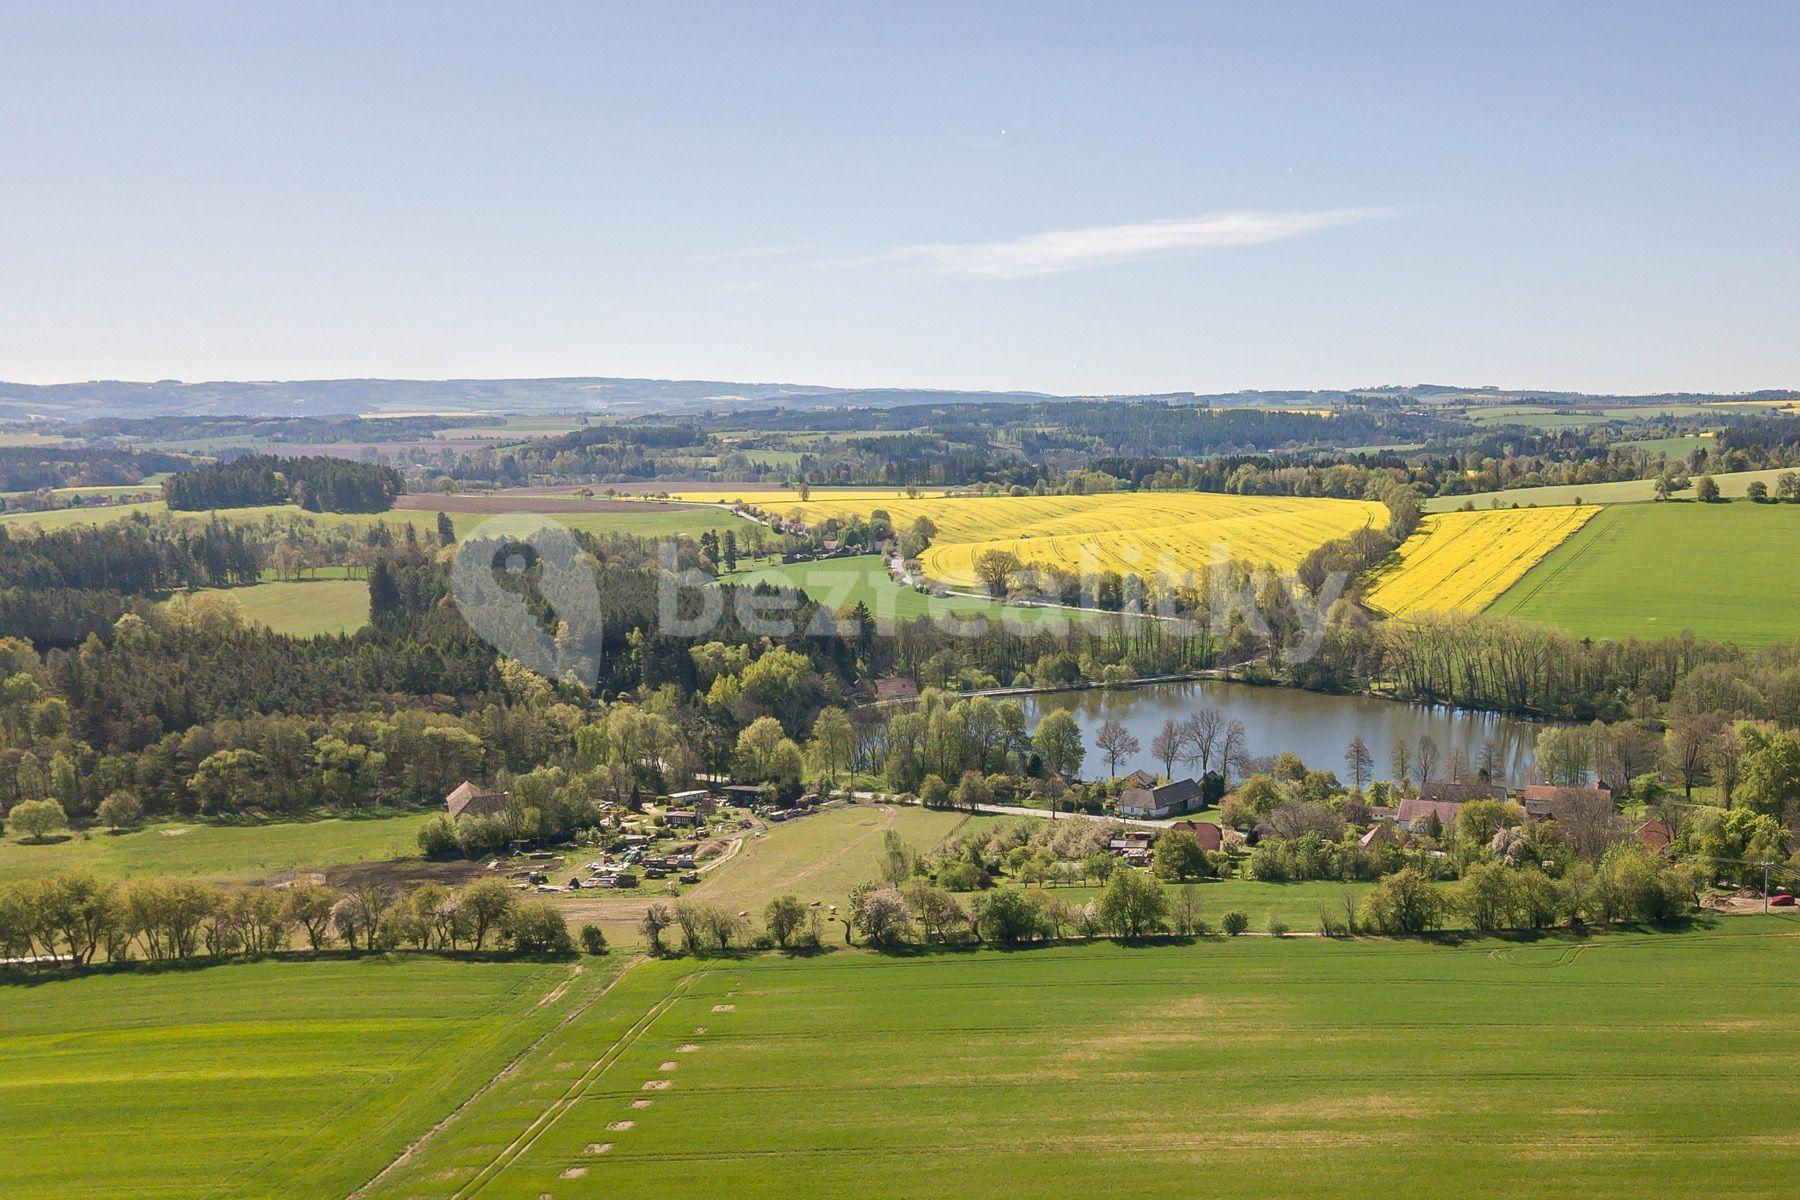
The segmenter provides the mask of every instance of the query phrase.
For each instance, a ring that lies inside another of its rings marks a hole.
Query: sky
[[[1100,393],[1445,383],[1625,392],[1800,387],[1800,5],[1609,3],[425,5],[0,3],[0,380],[613,376]]]

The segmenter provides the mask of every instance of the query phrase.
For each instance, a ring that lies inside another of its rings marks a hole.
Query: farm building
[[[1220,826],[1210,823],[1185,820],[1173,823],[1170,828],[1176,831],[1192,833],[1203,851],[1216,851],[1222,848],[1223,831]]]
[[[1459,805],[1477,799],[1492,799],[1504,801],[1508,798],[1506,789],[1503,785],[1480,782],[1454,782],[1441,781],[1422,783],[1418,791],[1418,800],[1435,803],[1449,802]]]
[[[1371,849],[1379,845],[1394,841],[1398,836],[1394,831],[1393,824],[1388,821],[1378,821],[1359,837],[1357,843],[1360,848]]]
[[[1403,799],[1397,808],[1396,822],[1411,832],[1423,832],[1429,825],[1434,816],[1441,829],[1447,829],[1453,825],[1465,801],[1451,800],[1431,800],[1420,797]]]
[[[1158,782],[1158,777],[1142,769],[1138,769],[1123,777],[1122,782],[1124,786],[1131,788],[1147,789],[1154,788]]]
[[[1653,819],[1641,825],[1634,831],[1634,835],[1642,845],[1656,853],[1665,853],[1669,851],[1674,841],[1675,835],[1674,830],[1665,822],[1659,819]]]
[[[895,676],[878,678],[873,681],[874,694],[877,700],[886,701],[909,701],[918,698],[919,690],[916,681],[908,677]]]
[[[1613,794],[1610,788],[1603,785],[1592,787],[1561,787],[1546,785],[1535,785],[1519,788],[1515,797],[1524,808],[1528,819],[1534,822],[1546,820],[1567,820],[1570,813],[1577,811],[1603,811],[1613,806]]]
[[[1121,815],[1129,817],[1158,818],[1181,815],[1204,806],[1204,794],[1199,782],[1190,778],[1150,788],[1134,787],[1125,789],[1118,799],[1118,809]]]
[[[471,781],[465,780],[447,795],[445,801],[447,812],[452,821],[460,821],[464,816],[487,817],[496,816],[503,812],[509,797],[509,793],[488,791],[477,787]]]

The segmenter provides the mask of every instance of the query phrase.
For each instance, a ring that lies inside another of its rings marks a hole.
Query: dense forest
[[[198,466],[174,474],[163,483],[164,496],[171,509],[194,510],[293,503],[313,512],[385,512],[406,486],[402,474],[390,467],[325,456],[281,457],[265,455],[250,455]]]

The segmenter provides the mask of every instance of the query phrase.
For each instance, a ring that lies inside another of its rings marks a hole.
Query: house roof
[[[1478,782],[1453,782],[1441,781],[1421,784],[1418,798],[1423,801],[1464,803],[1477,799],[1489,799],[1506,800],[1508,791],[1502,785]]]
[[[1426,820],[1434,814],[1441,824],[1447,827],[1454,823],[1463,805],[1462,801],[1425,799],[1421,797],[1403,799],[1398,806],[1397,821],[1409,825]]]
[[[489,791],[479,788],[470,781],[465,780],[447,795],[445,801],[447,811],[452,820],[458,820],[465,815],[484,816],[493,816],[504,810],[508,798],[506,793]]]
[[[1125,776],[1123,782],[1130,787],[1149,789],[1155,787],[1157,783],[1157,777],[1139,768]]]
[[[1384,822],[1377,822],[1358,839],[1358,845],[1363,848],[1370,848],[1378,842],[1393,840],[1396,836],[1391,824]]]
[[[908,677],[895,676],[878,678],[873,681],[874,694],[879,698],[892,698],[916,695],[919,689],[916,681]]]
[[[1181,805],[1190,805],[1204,796],[1199,782],[1190,778],[1148,788],[1136,787],[1126,788],[1120,795],[1118,806],[1150,811]]]
[[[1642,844],[1651,850],[1661,852],[1673,844],[1675,832],[1667,823],[1659,819],[1652,819],[1635,829],[1635,835]]]
[[[1614,799],[1610,790],[1598,787],[1562,787],[1547,785],[1534,785],[1518,789],[1517,798],[1525,809],[1527,817],[1533,820],[1564,819],[1572,808],[1584,805],[1611,807]]]
[[[1193,834],[1203,850],[1213,851],[1222,848],[1222,829],[1217,825],[1207,822],[1197,822],[1189,820],[1175,822],[1170,829]]]

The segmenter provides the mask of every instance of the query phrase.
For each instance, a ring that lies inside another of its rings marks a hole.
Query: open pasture
[[[1697,636],[1752,645],[1800,639],[1800,593],[1795,592],[1795,564],[1800,562],[1800,505],[1735,503],[1670,503],[1608,507],[1500,596],[1489,611],[1554,625],[1580,636],[1600,638],[1661,638],[1691,631]]]
[[[1477,509],[1580,504],[1613,505],[1656,501],[1656,479],[1642,479],[1612,482],[1520,488],[1464,495],[1444,495],[1426,500],[1425,511],[1433,513],[1459,511],[1467,504]],[[1772,492],[1783,468],[1715,474],[1714,478],[1724,498],[1744,497],[1751,482],[1762,481]],[[1672,494],[1675,499],[1693,499],[1694,493],[1691,485]]]
[[[1111,571],[1156,576],[1205,572],[1219,556],[1286,570],[1293,567],[1316,546],[1387,518],[1385,507],[1372,502],[1309,498],[1243,496],[1215,493],[1143,492],[1086,496],[956,497],[841,500],[817,497],[769,508],[813,524],[834,517],[867,516],[879,506],[902,528],[926,516],[939,530],[921,560],[928,576],[953,586],[980,586],[973,564],[988,550],[1011,550],[1027,565],[1049,565],[1072,571]]]
[[[0,840],[0,882],[62,871],[87,871],[105,880],[171,875],[220,882],[246,882],[270,879],[288,872],[418,856],[417,831],[433,813],[429,811],[385,812],[363,816],[227,824],[203,821],[162,821],[115,833],[99,828],[42,843],[27,843],[10,834]]]
[[[1426,517],[1412,536],[1373,573],[1366,597],[1369,606],[1395,616],[1424,612],[1481,611],[1599,511],[1596,506],[1447,513]]]
[[[198,594],[221,596],[234,602],[248,623],[268,626],[273,632],[300,637],[353,632],[367,623],[370,615],[368,585],[362,580],[324,578],[298,581],[267,581],[248,586],[219,589],[202,589]]]
[[[1800,1169],[1800,1083],[1788,1067],[1800,1051],[1800,1028],[1790,1019],[1800,928],[1779,918],[1745,917],[1695,932],[1467,943],[1246,939],[1124,948],[1113,944],[880,958],[864,954],[650,962],[631,969],[609,996],[530,1054],[518,1073],[467,1106],[367,1193],[383,1197],[480,1196],[489,1200],[577,1200],[603,1196],[827,1198],[878,1190],[896,1198],[963,1195],[1030,1198],[1517,1195],[1776,1195]]]
[[[617,967],[591,960],[577,977],[568,963],[481,963],[409,958],[313,962],[267,962],[162,972],[101,975],[34,986],[0,985],[0,1121],[8,1131],[9,1151],[0,1161],[0,1194],[11,1200],[111,1197],[153,1200],[217,1197],[342,1200],[403,1152],[409,1143],[506,1067],[517,1054],[600,987]]]

